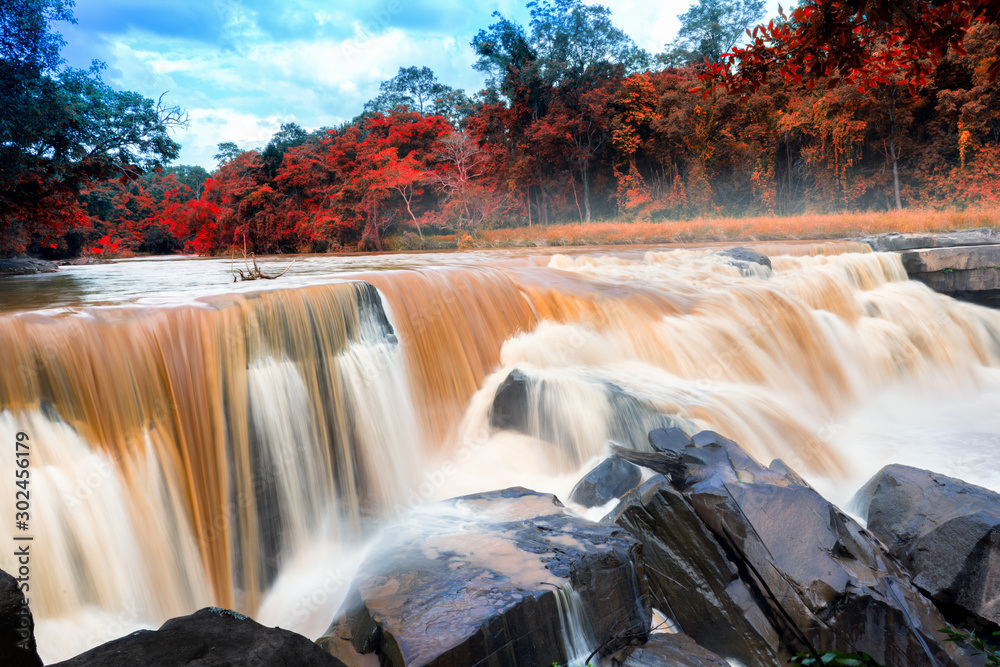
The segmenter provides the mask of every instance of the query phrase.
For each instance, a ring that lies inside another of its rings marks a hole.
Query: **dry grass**
[[[475,233],[475,247],[501,247],[619,245],[724,241],[746,242],[833,239],[872,235],[888,232],[940,232],[979,227],[996,227],[1000,222],[1000,212],[978,210],[956,211],[908,211],[894,212],[806,215],[791,217],[715,218],[662,222],[601,222],[486,230]]]

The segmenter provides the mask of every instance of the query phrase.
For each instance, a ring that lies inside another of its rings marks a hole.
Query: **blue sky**
[[[165,93],[163,102],[187,109],[191,126],[174,137],[182,146],[179,164],[198,164],[213,170],[217,143],[232,140],[245,149],[263,146],[283,122],[295,122],[309,130],[338,124],[359,114],[364,102],[378,94],[378,83],[393,76],[401,66],[429,66],[443,83],[474,93],[482,87],[483,77],[471,68],[475,58],[468,43],[476,32],[492,23],[493,10],[526,25],[529,17],[524,1],[494,0],[358,0],[354,2],[296,0],[76,0],[77,25],[57,24],[67,43],[63,53],[69,64],[84,68],[95,58],[108,64],[104,79],[116,87],[134,91],[155,99]],[[693,1],[606,0],[600,3],[612,9],[614,21],[640,46],[654,53],[674,38],[679,27],[677,16],[685,12]],[[776,13],[777,1],[769,1],[768,10]]]

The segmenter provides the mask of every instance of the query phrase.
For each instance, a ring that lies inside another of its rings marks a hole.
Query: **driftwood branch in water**
[[[244,233],[243,238],[244,245],[243,250],[243,255],[246,272],[240,269],[234,267],[234,254],[231,246],[231,272],[234,278],[234,282],[261,279],[273,280],[284,275],[295,262],[295,259],[279,274],[272,275],[264,273],[258,266],[256,262],[255,253],[249,253],[249,258],[253,265],[252,270],[249,265],[246,249],[246,239]]]
[[[678,453],[672,451],[658,452],[642,452],[615,445],[611,445],[613,453],[634,464],[648,468],[667,477],[675,484],[682,482],[685,475],[686,467]]]

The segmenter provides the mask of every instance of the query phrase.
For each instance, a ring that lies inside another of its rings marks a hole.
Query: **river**
[[[0,442],[12,444],[0,467],[0,545],[32,534],[32,603],[40,653],[46,663],[209,604],[230,607],[314,638],[327,629],[368,537],[416,503],[517,484],[565,498],[580,472],[604,456],[609,438],[639,448],[650,427],[712,428],[734,439],[764,463],[779,457],[841,507],[867,478],[887,462],[919,465],[1000,491],[1000,313],[935,294],[907,277],[897,256],[862,252],[853,244],[766,246],[773,268],[734,263],[711,248],[546,249],[298,258],[278,280],[234,283],[229,259],[159,258],[66,268],[59,274],[11,278],[0,281]],[[491,427],[490,407],[497,390],[514,368],[530,379],[529,410],[519,432]],[[15,528],[15,434],[30,436],[30,526],[23,534]],[[273,258],[260,263],[266,272],[280,273],[294,258]],[[11,550],[4,548],[0,568],[15,570]]]

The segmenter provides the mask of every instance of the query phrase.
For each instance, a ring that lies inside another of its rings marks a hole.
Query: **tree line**
[[[0,253],[27,249],[44,254],[219,253],[244,242],[253,252],[318,252],[347,248],[425,247],[425,236],[470,233],[477,229],[615,218],[623,221],[929,207],[995,206],[1000,200],[1000,88],[995,81],[1000,35],[995,19],[972,2],[952,2],[952,13],[968,19],[931,30],[921,27],[940,2],[875,3],[863,13],[843,13],[850,2],[806,0],[790,13],[754,29],[763,12],[763,0],[698,0],[683,17],[678,39],[655,56],[644,51],[612,23],[609,9],[575,0],[529,2],[530,22],[524,26],[501,15],[474,37],[475,68],[486,76],[486,88],[472,96],[444,84],[426,67],[402,67],[351,122],[310,132],[292,123],[283,125],[263,150],[242,150],[233,142],[219,143],[218,168],[210,174],[199,167],[166,167],[178,150],[166,133],[182,116],[138,97],[121,100],[99,81],[99,72],[67,73],[57,62],[58,44],[47,31],[50,62],[31,71],[58,86],[78,78],[94,89],[88,103],[135,104],[147,116],[148,126],[114,134],[120,145],[98,150],[98,138],[85,138],[67,154],[43,135],[16,147],[38,164],[0,168]],[[837,48],[820,45],[832,15],[854,38],[827,36]],[[16,0],[44,7],[66,9],[50,0]]]

